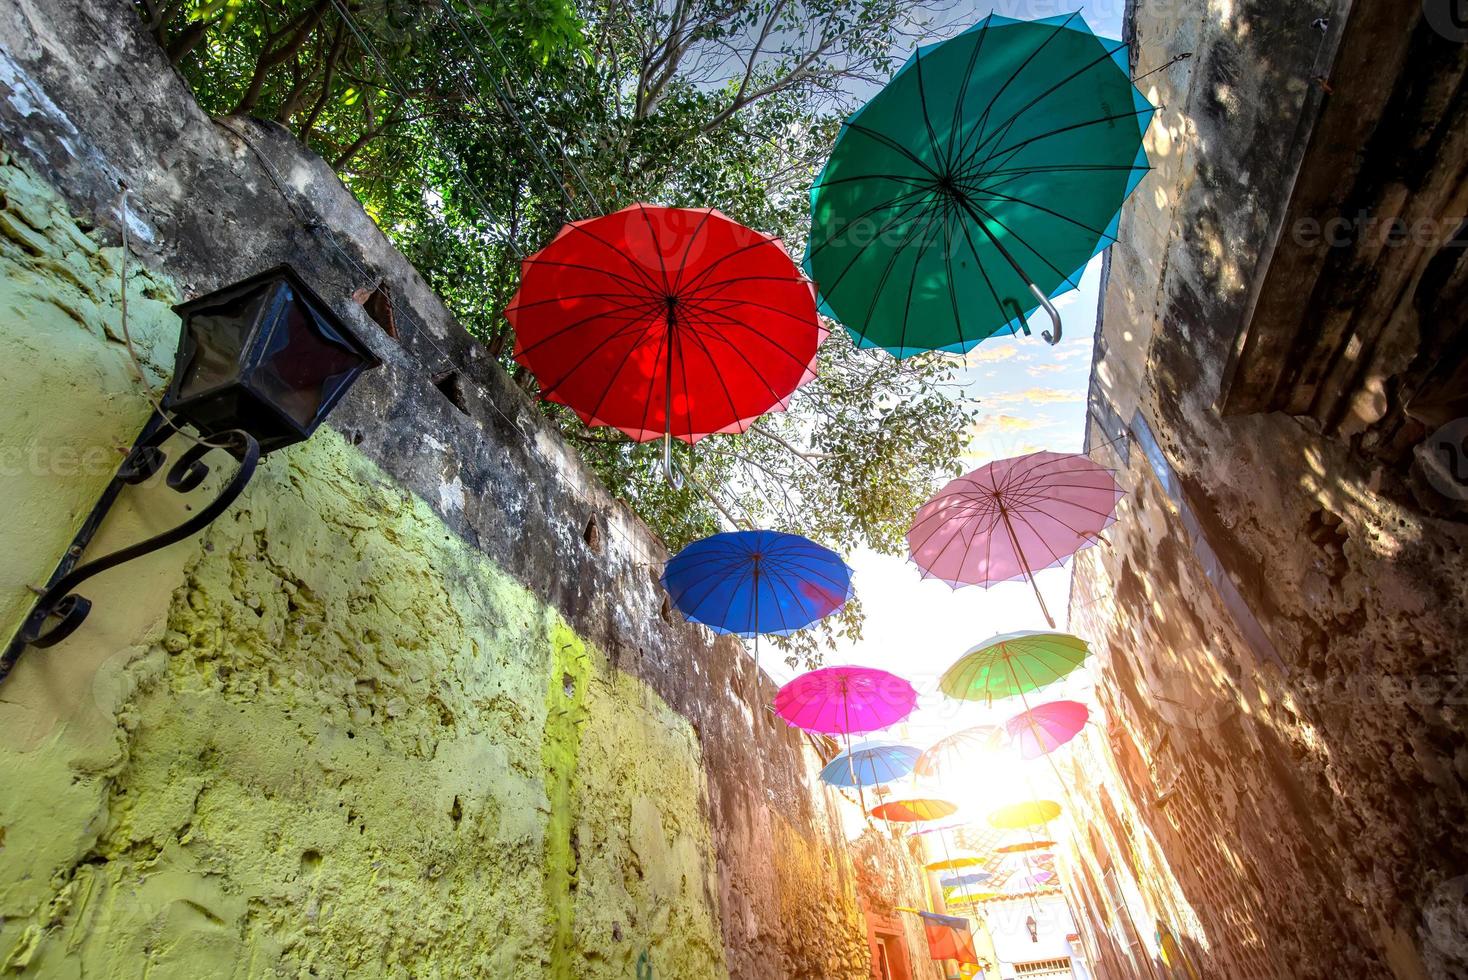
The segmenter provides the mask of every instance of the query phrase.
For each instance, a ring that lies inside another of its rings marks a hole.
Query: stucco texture
[[[24,656],[0,698],[0,917],[0,970],[33,976],[627,976],[642,955],[664,977],[724,974],[700,747],[689,725],[642,682],[613,668],[552,610],[448,531],[436,515],[330,429],[309,442],[268,459],[240,504],[196,540],[94,581],[85,591],[98,605],[90,622],[63,646]],[[113,295],[119,251],[98,247],[44,183],[8,159],[0,168],[0,304],[0,365],[18,410],[0,436],[9,495],[23,509],[6,522],[7,624],[13,629],[31,601],[23,583],[43,581],[149,411],[123,347]],[[177,331],[170,285],[137,275],[129,322],[153,386]],[[92,550],[103,552],[181,519],[186,501],[153,484],[127,492]],[[60,446],[79,474],[55,473]]]
[[[32,602],[26,586],[43,585],[122,458],[116,447],[130,445],[151,411],[123,345],[119,297],[121,281],[120,248],[101,246],[80,227],[51,189],[0,147],[0,375],[6,408],[3,442],[0,446],[0,499],[5,499],[8,555],[0,565],[0,633],[12,636]],[[166,378],[177,336],[177,318],[172,314],[173,290],[134,263],[129,270],[129,327],[142,371],[153,386]]]
[[[90,684],[95,701],[24,749],[0,748],[6,857],[0,868],[3,965],[14,973],[42,976],[626,976],[644,950],[661,976],[716,976],[723,973],[698,746],[687,723],[640,682],[614,669],[532,596],[446,533],[427,505],[399,490],[340,437],[324,429],[311,442],[268,460],[241,507],[212,526],[183,568],[183,580],[130,657],[108,657]],[[15,696],[44,698],[46,666],[68,684],[88,681],[57,661],[36,668]]]

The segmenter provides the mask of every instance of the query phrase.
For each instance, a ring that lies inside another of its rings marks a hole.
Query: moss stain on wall
[[[152,599],[168,606],[163,629],[128,662],[106,661],[93,688],[118,699],[74,725],[58,726],[40,752],[0,751],[6,790],[0,820],[10,831],[0,881],[0,965],[21,975],[174,976],[623,976],[643,948],[656,953],[661,977],[719,976],[721,953],[698,745],[687,723],[641,682],[612,668],[534,597],[451,536],[423,502],[403,493],[336,434],[324,429],[310,443],[269,459],[241,508],[214,525],[186,563],[181,589]],[[111,752],[90,761],[80,747],[110,743]]]
[[[42,977],[627,976],[644,950],[662,978],[724,975],[701,752],[690,725],[642,682],[615,669],[535,596],[453,535],[432,512],[332,431],[322,429],[310,442],[268,458],[240,503],[198,539],[88,583],[97,610],[81,631],[56,649],[30,652],[6,684],[0,716],[0,974]],[[20,509],[5,524],[3,621],[12,629],[31,602],[23,584],[45,579],[149,410],[121,347],[114,296],[119,255],[94,243],[44,182],[0,155],[0,367],[16,417],[0,434],[5,491]],[[171,288],[132,267],[129,314],[151,384],[160,384],[177,329]],[[147,487],[126,493],[95,544],[103,551],[180,519],[182,499]],[[107,463],[63,475],[52,464],[100,448]]]

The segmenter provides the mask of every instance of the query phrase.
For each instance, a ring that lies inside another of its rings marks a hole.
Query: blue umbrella
[[[799,535],[763,530],[719,533],[688,545],[668,562],[661,580],[675,605],[686,618],[719,632],[757,638],[761,634],[788,635],[839,610],[852,595],[851,570],[837,554]]]
[[[913,771],[921,750],[915,747],[891,742],[873,740],[856,744],[834,757],[821,771],[820,778],[829,785],[852,788],[877,785],[905,777]]]
[[[993,874],[983,871],[964,874],[943,876],[939,881],[943,888],[965,888],[971,886],[984,884],[994,878]]]

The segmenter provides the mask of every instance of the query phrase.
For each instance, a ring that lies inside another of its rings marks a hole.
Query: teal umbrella
[[[812,190],[812,222],[804,265],[820,291],[822,312],[842,323],[862,347],[882,347],[900,358],[931,350],[963,352],[996,333],[1028,332],[1026,317],[1044,306],[1055,325],[1045,339],[1058,344],[1061,321],[1049,298],[1077,286],[1080,272],[1093,256],[1116,240],[1120,206],[1149,168],[1141,139],[1155,109],[1132,83],[1125,45],[1095,36],[1078,14],[1024,22],[993,15],[949,41],[919,48],[885,88],[845,122],[827,165]]]

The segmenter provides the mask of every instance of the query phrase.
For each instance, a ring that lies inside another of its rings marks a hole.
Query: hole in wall
[[[569,672],[563,673],[562,684],[564,696],[570,699],[575,697],[575,679]]]
[[[601,549],[601,533],[596,517],[591,517],[588,522],[583,533],[583,539],[592,552],[596,553],[600,553]]]
[[[454,826],[457,828],[461,822],[463,815],[463,811],[461,801],[459,796],[455,794],[449,813],[450,818]]]
[[[456,371],[451,371],[437,377],[432,381],[436,389],[448,399],[451,404],[460,412],[467,415],[468,411],[465,387],[460,374]]]
[[[307,849],[301,854],[300,865],[302,873],[310,873],[316,871],[320,866],[323,859],[321,853],[314,849]]]
[[[662,600],[660,611],[660,616],[666,623],[671,624],[673,623],[671,598],[665,595]]]
[[[352,294],[353,300],[363,307],[368,316],[381,327],[386,334],[395,340],[399,339],[390,288],[385,281],[381,280],[373,287],[361,287]]]

